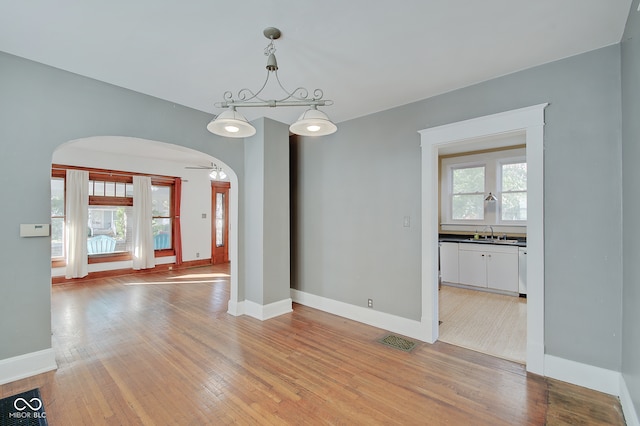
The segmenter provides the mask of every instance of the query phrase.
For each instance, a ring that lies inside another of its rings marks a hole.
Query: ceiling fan
[[[209,177],[213,180],[223,180],[227,178],[227,174],[224,172],[223,168],[212,162],[207,166],[186,166],[185,169],[195,169],[210,170]]]

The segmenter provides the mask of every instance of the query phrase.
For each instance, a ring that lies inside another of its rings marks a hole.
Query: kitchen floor
[[[439,292],[439,314],[441,323],[439,330],[439,340],[444,342],[501,358],[525,364],[526,360],[526,299],[518,297],[498,294],[449,286],[443,283]]]

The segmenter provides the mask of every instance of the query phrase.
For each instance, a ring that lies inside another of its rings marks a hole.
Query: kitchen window
[[[524,233],[527,219],[527,176],[526,149],[519,146],[503,150],[448,155],[440,157],[440,231],[479,232],[485,225],[498,226],[500,232]],[[495,201],[486,200],[490,193],[496,197]]]
[[[500,198],[501,221],[526,221],[527,217],[527,166],[526,162],[516,162],[514,163],[505,163],[501,164],[500,183],[501,183]]]
[[[451,193],[451,213],[452,219],[457,221],[484,220],[484,203],[485,181],[485,165],[468,167],[452,168],[451,173],[452,188]]]

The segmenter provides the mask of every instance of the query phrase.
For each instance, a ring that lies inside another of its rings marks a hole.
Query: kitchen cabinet
[[[460,243],[458,253],[459,261],[459,283],[467,285],[517,293],[519,280],[518,273],[518,247],[501,246],[486,244],[468,244]]]
[[[458,266],[459,266],[458,248],[459,244],[455,242],[440,242],[440,266],[441,280],[446,282],[457,283],[459,282]]]

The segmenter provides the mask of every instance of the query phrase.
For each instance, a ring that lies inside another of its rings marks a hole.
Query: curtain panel
[[[80,278],[85,277],[88,273],[88,250],[87,246],[88,230],[88,187],[89,175],[88,171],[80,170],[66,170],[66,228],[67,246],[66,259],[67,261],[65,278]]]
[[[133,176],[133,270],[147,269],[155,267],[155,258],[152,224],[152,193],[151,178],[147,176]]]

